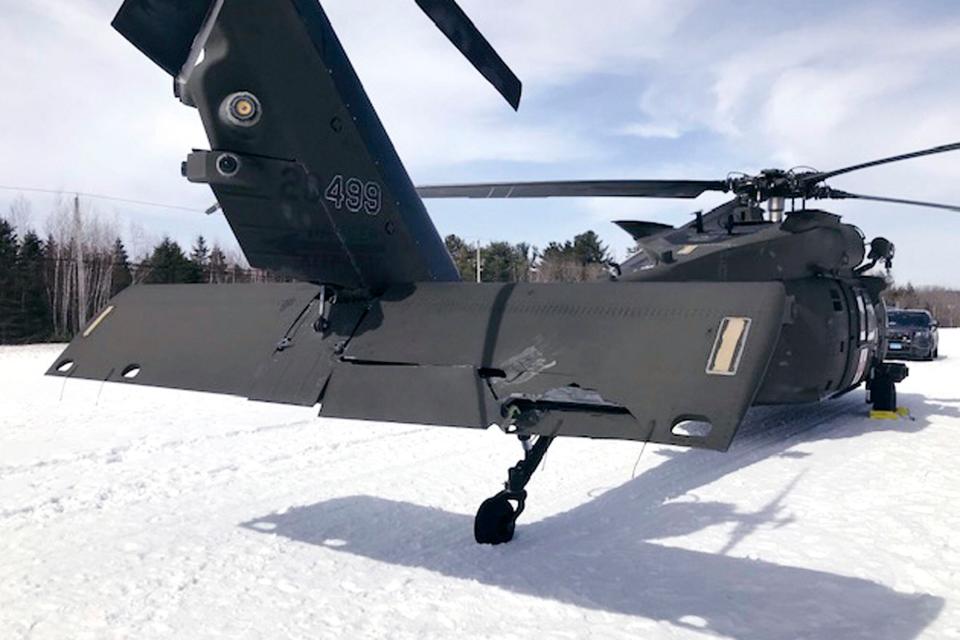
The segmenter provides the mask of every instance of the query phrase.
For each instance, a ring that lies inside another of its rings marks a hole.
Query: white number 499
[[[376,215],[380,213],[382,206],[382,190],[380,184],[375,181],[365,182],[355,177],[345,178],[341,175],[336,175],[324,192],[325,199],[330,202],[339,210],[345,207],[349,211],[355,213],[364,212],[370,215]]]

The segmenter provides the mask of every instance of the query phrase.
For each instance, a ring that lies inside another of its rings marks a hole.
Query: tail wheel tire
[[[878,411],[895,411],[897,407],[896,388],[892,378],[886,375],[881,375],[874,379],[871,384],[870,393],[873,408]]]
[[[509,541],[513,538],[517,514],[507,497],[501,494],[483,501],[476,516],[474,530],[476,542],[483,544],[501,544]]]

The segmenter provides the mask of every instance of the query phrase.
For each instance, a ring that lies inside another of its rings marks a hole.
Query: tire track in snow
[[[68,457],[53,458],[22,465],[0,466],[0,480],[17,474],[26,473],[47,467],[55,467],[89,461],[98,462],[108,461],[112,458],[121,455],[140,449],[151,448],[158,450],[196,445],[217,440],[299,427],[313,422],[313,420],[299,420],[292,422],[261,426],[252,429],[238,430],[201,436],[194,438],[170,440],[155,444],[151,442],[151,436],[138,439],[127,445],[123,446],[113,447],[106,451],[101,450],[88,452]]]
[[[397,432],[371,434],[367,431],[341,431],[348,439],[312,444],[292,452],[260,459],[245,458],[229,463],[230,458],[217,460],[224,463],[212,469],[201,469],[185,464],[175,464],[162,468],[152,468],[146,476],[141,473],[109,482],[106,489],[95,489],[82,496],[57,495],[33,504],[0,511],[0,524],[15,518],[41,513],[46,517],[67,515],[102,508],[107,501],[114,507],[128,506],[157,497],[142,491],[147,486],[163,486],[167,491],[175,493],[195,486],[197,477],[208,477],[203,484],[205,490],[226,486],[234,481],[235,476],[249,473],[250,468],[296,462],[294,471],[322,465],[329,470],[331,458],[334,465],[358,466],[353,462],[356,457],[369,455],[368,451],[358,451],[359,446],[366,448],[370,443],[382,442],[392,448],[394,440],[407,438],[432,430],[432,427],[420,427]],[[143,438],[127,446],[114,447],[105,452],[91,452],[65,460],[43,461],[18,468],[16,474],[0,475],[0,479],[39,471],[63,474],[63,465],[82,464],[86,467],[98,468],[105,463],[122,463],[125,456],[152,459],[159,453],[173,453],[182,449],[192,450],[215,441],[253,438],[283,430],[299,430],[304,427],[322,427],[322,423],[311,419],[190,438],[153,443],[149,438]],[[272,449],[237,445],[238,455],[242,456],[252,451],[265,454]],[[31,486],[43,485],[43,478],[29,478]],[[315,430],[301,435],[310,438],[320,438]],[[116,471],[123,474],[128,470],[121,466]],[[351,474],[342,474],[344,480],[352,478]],[[83,478],[83,470],[74,472]],[[181,476],[184,469],[193,472]],[[319,458],[310,454],[322,453]],[[345,458],[346,451],[352,454]],[[214,482],[209,479],[219,476]]]

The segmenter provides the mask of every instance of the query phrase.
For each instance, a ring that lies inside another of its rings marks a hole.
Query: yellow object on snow
[[[909,416],[909,410],[905,407],[899,407],[894,411],[889,411],[871,410],[869,416],[871,419],[886,420],[895,420]]]

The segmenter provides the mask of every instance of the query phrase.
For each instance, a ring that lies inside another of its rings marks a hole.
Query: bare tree
[[[22,194],[18,194],[10,204],[8,213],[5,217],[19,236],[23,236],[33,228],[32,211],[31,203]]]
[[[54,332],[60,336],[72,335],[106,304],[112,288],[113,236],[111,225],[104,223],[87,204],[76,196],[68,200],[59,198],[47,220],[47,289],[54,320]]]

